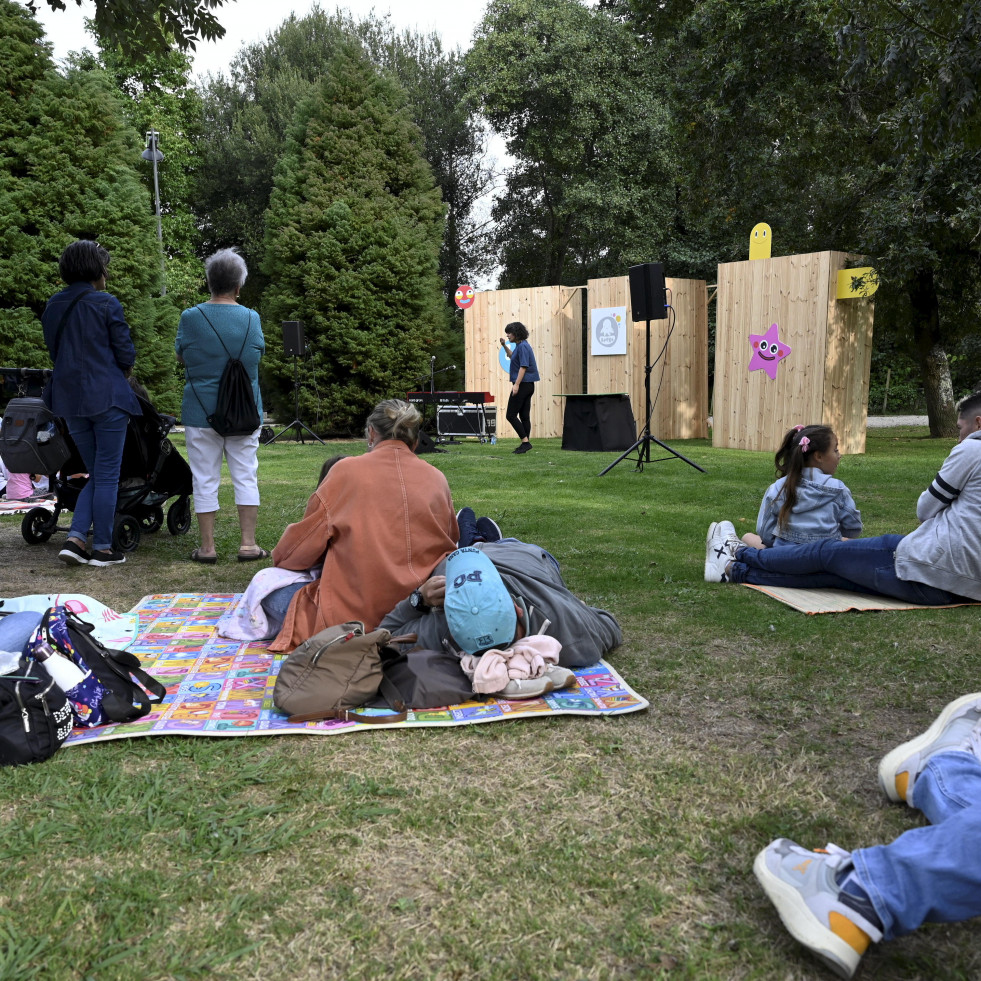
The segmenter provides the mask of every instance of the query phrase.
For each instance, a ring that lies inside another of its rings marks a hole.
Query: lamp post
[[[153,170],[155,206],[157,225],[158,241],[160,250],[161,272],[161,296],[166,295],[166,277],[162,235],[161,212],[158,176],[158,163],[165,159],[158,146],[159,136],[158,131],[152,129],[146,132],[146,148],[141,155],[142,159],[152,162]]]

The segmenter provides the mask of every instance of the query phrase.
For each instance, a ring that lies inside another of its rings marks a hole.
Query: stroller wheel
[[[21,529],[23,537],[28,544],[39,544],[49,540],[53,533],[57,528],[57,518],[54,513],[43,507],[36,507],[30,509],[25,515],[22,521]]]
[[[152,508],[149,513],[144,515],[140,521],[142,531],[146,533],[154,533],[160,529],[164,520],[164,513],[162,508],[158,506]]]
[[[180,497],[169,508],[167,514],[167,523],[168,529],[172,535],[184,535],[189,531],[191,524],[191,512],[190,499],[186,497]]]
[[[113,546],[115,550],[126,553],[134,551],[138,547],[141,535],[140,523],[135,517],[129,514],[119,514],[115,517],[113,533]]]

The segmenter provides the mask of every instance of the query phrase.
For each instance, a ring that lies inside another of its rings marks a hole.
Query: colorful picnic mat
[[[818,614],[854,611],[941,609],[967,605],[981,605],[968,602],[931,606],[912,604],[888,597],[835,589],[809,589],[763,586],[746,583],[742,584],[763,593],[802,612],[812,615]]]
[[[128,649],[140,658],[144,668],[167,687],[168,695],[156,711],[136,722],[74,731],[64,746],[81,745],[108,740],[156,735],[229,736],[298,734],[326,735],[382,729],[445,726],[568,715],[606,716],[635,712],[648,707],[648,702],[630,688],[606,661],[577,671],[577,686],[529,701],[476,700],[444,708],[410,711],[407,721],[399,723],[363,724],[341,720],[292,724],[274,707],[272,697],[276,676],[284,658],[269,653],[262,642],[237,642],[217,636],[216,621],[239,600],[235,594],[167,594],[146,596],[131,612],[139,617],[139,635]],[[364,710],[371,714],[386,714],[379,710]]]

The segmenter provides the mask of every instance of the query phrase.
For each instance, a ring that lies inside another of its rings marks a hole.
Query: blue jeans
[[[65,417],[66,424],[89,474],[88,480],[78,495],[69,535],[85,542],[91,529],[93,537],[93,550],[109,552],[112,548],[112,537],[121,463],[129,416],[123,409],[112,408],[94,417]]]
[[[273,639],[277,636],[285,621],[287,611],[294,596],[300,589],[309,584],[309,580],[303,580],[276,589],[263,598],[260,604],[267,617],[269,631],[268,638]]]
[[[981,915],[981,761],[971,753],[956,751],[933,756],[915,780],[912,803],[931,821],[931,826],[909,829],[890,844],[852,851],[856,877],[869,896],[883,925],[884,940],[910,933],[925,922],[955,922]]]
[[[745,546],[739,548],[729,570],[730,581],[765,586],[807,588],[834,588],[888,596],[910,603],[925,605],[941,605],[959,601],[960,597],[945,590],[910,580],[898,579],[895,569],[895,551],[903,536],[893,534],[845,541],[831,539],[800,545],[786,545],[778,548],[756,549]]]

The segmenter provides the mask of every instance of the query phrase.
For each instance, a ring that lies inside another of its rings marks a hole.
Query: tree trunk
[[[909,284],[909,295],[913,312],[913,336],[914,352],[920,367],[926,402],[931,437],[957,437],[956,410],[948,361],[940,328],[939,307],[932,269],[921,269],[914,273]]]

